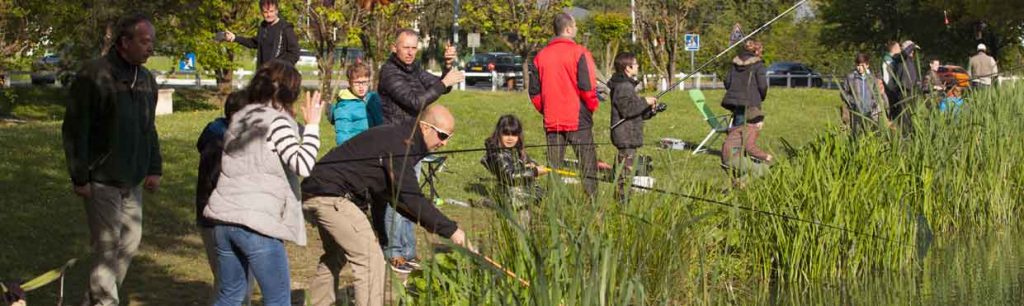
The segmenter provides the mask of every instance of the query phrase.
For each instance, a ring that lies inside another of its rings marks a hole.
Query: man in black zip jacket
[[[413,167],[428,153],[446,145],[454,130],[454,119],[447,109],[439,105],[432,105],[427,108],[416,121],[409,121],[399,124],[374,127],[352,138],[340,146],[333,149],[315,165],[310,175],[301,184],[305,207],[317,224],[325,252],[322,256],[310,288],[313,305],[334,305],[338,272],[346,261],[352,264],[355,279],[356,305],[382,305],[384,301],[384,282],[386,263],[373,228],[383,233],[383,214],[387,205],[393,205],[398,213],[421,226],[429,232],[451,239],[453,243],[473,249],[466,239],[466,235],[456,224],[437,209],[423,194],[418,185]],[[369,209],[373,218],[372,225],[365,213]]]
[[[240,37],[229,31],[225,31],[225,41],[238,43],[250,49],[257,49],[257,69],[270,60],[279,59],[295,64],[299,59],[300,50],[294,28],[291,24],[279,18],[279,0],[260,0],[259,2],[264,21],[261,23],[256,37]]]
[[[84,200],[94,259],[88,279],[89,283],[84,303],[88,305],[118,305],[120,290],[133,257],[137,252],[142,236],[142,187],[154,192],[159,188],[162,171],[162,159],[155,122],[155,112],[158,88],[153,75],[143,65],[153,53],[156,31],[147,17],[137,15],[120,19],[116,27],[114,45],[105,56],[85,62],[71,86],[62,131],[66,160],[74,192]]]

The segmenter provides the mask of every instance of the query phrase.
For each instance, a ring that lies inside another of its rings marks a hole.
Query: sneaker
[[[414,269],[405,259],[399,256],[391,259],[389,267],[390,266],[392,270],[398,273],[407,274],[411,273]]]
[[[408,259],[404,262],[408,265],[414,268],[415,269],[421,269],[421,266],[420,261],[417,256],[412,258]]]

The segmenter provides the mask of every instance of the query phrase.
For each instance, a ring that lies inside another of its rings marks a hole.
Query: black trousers
[[[597,163],[596,152],[592,130],[586,129],[568,132],[546,132],[546,138],[548,147],[547,152],[547,157],[549,166],[556,169],[562,168],[566,145],[568,144],[572,146],[580,165],[578,173],[587,194],[594,198],[596,197],[597,187]]]
[[[616,198],[623,202],[625,202],[628,198],[628,194],[632,188],[633,183],[632,179],[635,173],[633,165],[636,154],[636,148],[619,148],[615,168],[617,172],[616,175]]]

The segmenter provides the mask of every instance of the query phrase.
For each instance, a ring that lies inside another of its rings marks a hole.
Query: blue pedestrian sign
[[[685,51],[698,51],[700,48],[700,38],[699,34],[685,34],[684,38],[685,46]]]
[[[186,57],[179,62],[179,72],[195,72],[196,60],[196,56],[194,52],[189,52],[184,56]]]

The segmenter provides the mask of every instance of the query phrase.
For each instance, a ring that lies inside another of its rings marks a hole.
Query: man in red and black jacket
[[[597,162],[593,133],[593,112],[598,108],[598,98],[596,89],[595,66],[592,56],[588,50],[574,41],[577,30],[575,21],[570,15],[563,13],[555,16],[553,24],[556,35],[534,58],[531,65],[529,93],[533,104],[543,116],[548,147],[547,155],[549,166],[560,169],[564,156],[566,143],[571,144],[580,162],[581,174],[586,192],[593,197],[597,190],[596,172]]]

